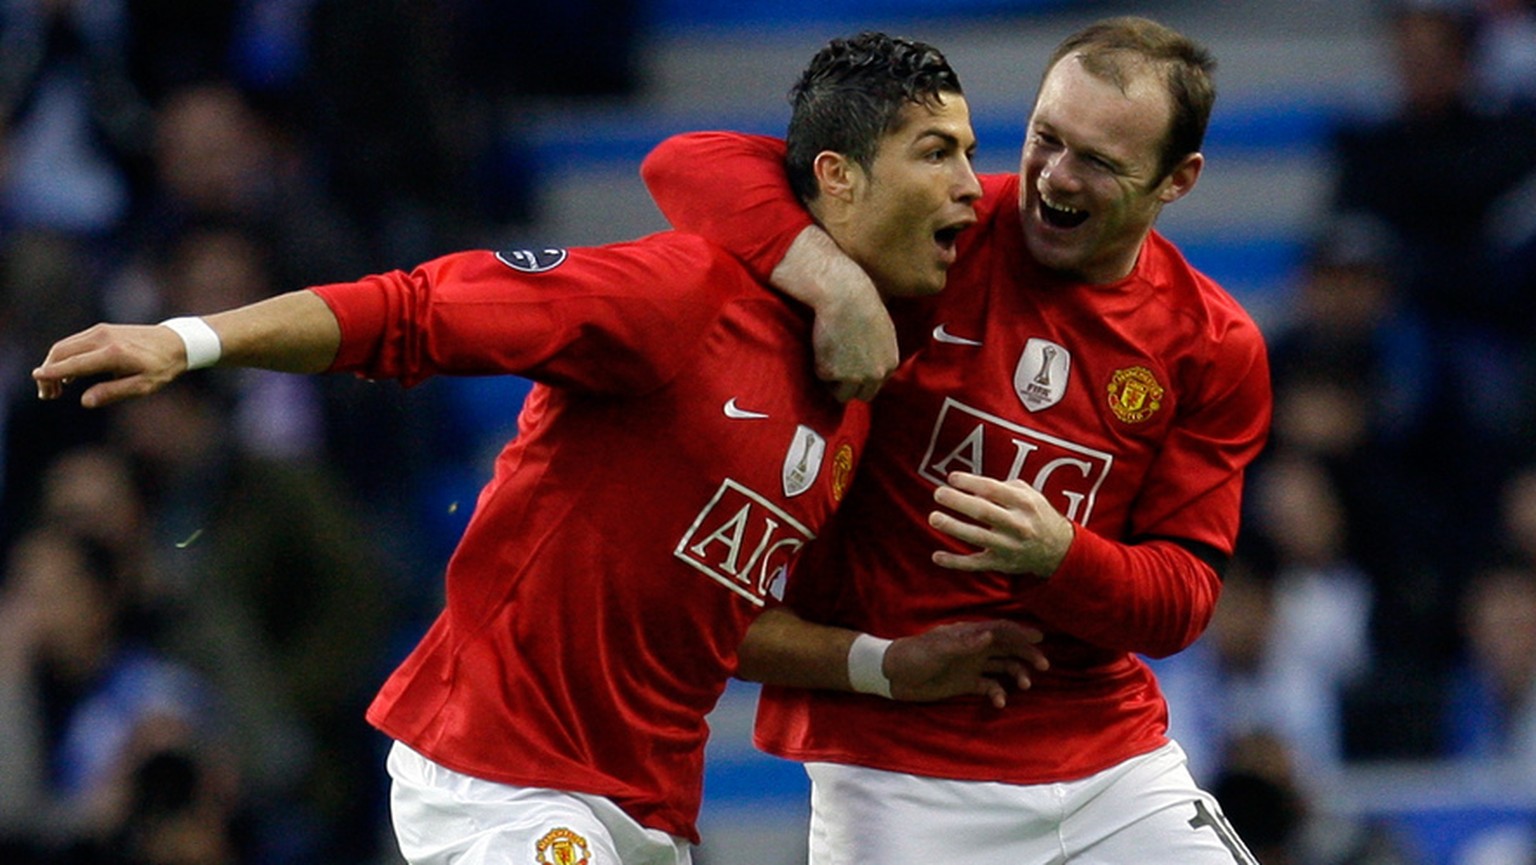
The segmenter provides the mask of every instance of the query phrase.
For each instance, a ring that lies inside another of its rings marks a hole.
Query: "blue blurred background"
[[[1142,13],[1178,27],[1214,49],[1219,93],[1198,190],[1165,212],[1159,227],[1248,307],[1271,340],[1278,393],[1275,442],[1253,474],[1241,555],[1211,630],[1193,649],[1157,665],[1171,702],[1173,732],[1266,864],[1533,865],[1536,859],[1536,277],[1536,5],[1526,0],[1220,0],[861,0],[743,3],[703,0],[571,0],[553,5],[457,0],[8,0],[0,5],[0,724],[0,862],[161,862],[132,826],[176,814],[199,863],[392,865],[380,737],[360,720],[371,693],[439,608],[441,571],[528,388],[520,379],[439,380],[415,388],[218,370],[143,402],[95,413],[33,400],[27,374],[53,340],[97,320],[151,321],[415,263],[459,248],[596,244],[667,228],[637,178],[639,160],[666,135],[701,128],[782,131],[788,85],[827,38],[875,28],[936,43],[963,77],[980,141],[979,170],[1014,171],[1035,86],[1054,43],[1098,16]],[[772,865],[803,862],[806,783],[798,765],[764,757],[749,744],[755,689],[735,683],[714,716],[700,865]]]

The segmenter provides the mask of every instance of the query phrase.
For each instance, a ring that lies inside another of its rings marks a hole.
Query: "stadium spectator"
[[[323,465],[240,452],[233,429],[232,371],[219,371],[153,397],[114,407],[112,434],[142,476],[154,520],[158,570],[167,591],[163,638],[167,650],[199,669],[226,700],[251,804],[265,820],[258,829],[276,861],[303,861],[307,857],[359,856],[379,841],[374,828],[384,789],[359,715],[381,671],[395,619],[394,589],[399,577],[368,541],[355,506],[336,476]]]
[[[1466,594],[1459,618],[1466,638],[1457,674],[1451,678],[1446,753],[1456,758],[1485,760],[1502,766],[1513,776],[1536,780],[1536,571],[1527,565],[1489,566],[1476,574]]]
[[[1494,516],[1487,490],[1496,486],[1528,447],[1528,431],[1536,427],[1536,370],[1530,333],[1536,318],[1536,268],[1529,265],[1536,241],[1528,190],[1536,181],[1536,113],[1482,104],[1476,99],[1472,47],[1475,20],[1467,9],[1456,4],[1392,3],[1384,32],[1402,99],[1387,116],[1349,119],[1336,130],[1331,152],[1337,171],[1330,208],[1337,214],[1363,214],[1379,221],[1395,234],[1403,301],[1410,313],[1434,328],[1432,361],[1439,385],[1427,401],[1434,440],[1458,442],[1418,465],[1438,497],[1464,518],[1468,533],[1457,540],[1484,546]],[[1464,573],[1447,576],[1454,584]]]
[[[0,126],[7,169],[0,173],[0,227],[48,229],[97,239],[112,235],[128,217],[139,185],[145,181],[150,144],[151,106],[135,84],[129,59],[129,5],[122,0],[28,0],[7,3],[0,17]]]
[[[139,740],[157,730],[173,730],[189,740],[214,734],[215,709],[209,688],[190,668],[157,651],[127,629],[131,596],[117,565],[103,547],[49,523],[26,532],[11,549],[0,594],[0,832],[18,846],[61,857],[70,849],[104,843],[113,825],[115,779]]]

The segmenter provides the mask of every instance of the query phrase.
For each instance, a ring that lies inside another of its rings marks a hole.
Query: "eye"
[[[1036,131],[1032,136],[1037,146],[1044,149],[1057,150],[1062,149],[1062,142],[1056,137],[1046,132]]]

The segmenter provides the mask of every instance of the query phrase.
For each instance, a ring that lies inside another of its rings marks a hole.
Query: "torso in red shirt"
[[[413,382],[436,373],[518,373],[538,381],[524,408],[517,438],[504,449],[446,572],[447,607],[415,650],[386,683],[367,714],[373,725],[444,766],[491,781],[607,795],[645,825],[696,840],[707,715],[735,667],[736,647],[754,616],[782,590],[785,565],[820,529],[847,487],[868,426],[862,406],[844,409],[811,374],[807,314],[755,283],[735,261],[697,238],[668,234],[603,249],[465,253],[434,261],[416,270],[316,289],[339,316],[344,343],[334,368]]]
[[[963,547],[927,526],[933,491],[951,470],[1025,481],[1044,491],[1058,510],[1104,539],[1178,538],[1230,552],[1237,532],[1242,469],[1262,444],[1267,426],[1269,390],[1262,340],[1248,316],[1214,283],[1192,269],[1171,245],[1154,232],[1129,278],[1101,287],[1066,282],[1034,266],[1023,246],[1017,209],[1017,176],[987,176],[980,224],[962,236],[960,255],[944,294],[899,310],[904,349],[914,351],[874,401],[871,438],[854,490],[824,534],[797,564],[788,599],[805,617],[895,638],[952,620],[1005,617],[1044,627],[1051,667],[999,712],[980,699],[928,704],[898,703],[863,695],[766,688],[761,701],[757,737],[761,748],[793,759],[844,762],[937,777],[1036,783],[1080,778],[1165,743],[1166,708],[1151,671],[1134,653],[1078,638],[1084,599],[1073,597],[1074,574],[1062,573],[1045,586],[1033,577],[948,571],[930,563],[933,549]],[[1203,628],[1202,621],[1145,621],[1147,633]],[[1175,604],[1165,617],[1188,617]]]

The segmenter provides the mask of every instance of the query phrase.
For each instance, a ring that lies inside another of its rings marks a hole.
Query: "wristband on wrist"
[[[188,371],[214,366],[222,356],[222,346],[219,336],[203,318],[187,316],[168,319],[159,323],[169,328],[181,338],[185,348]]]
[[[886,651],[893,641],[861,632],[850,646],[847,659],[849,682],[854,691],[892,698],[891,683],[883,671],[883,662]]]

